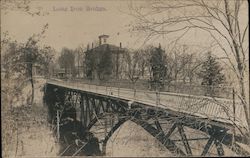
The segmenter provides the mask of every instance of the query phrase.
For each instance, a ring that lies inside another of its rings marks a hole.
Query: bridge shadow
[[[60,147],[60,156],[101,156],[102,154],[99,146],[99,142],[98,138],[94,136],[94,134],[90,132],[85,128],[83,126],[81,122],[76,119],[76,109],[70,105],[66,105],[66,107],[62,113],[60,117],[60,128],[59,126],[60,137],[59,141]]]

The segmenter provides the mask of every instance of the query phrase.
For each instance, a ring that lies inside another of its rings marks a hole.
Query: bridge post
[[[217,149],[217,152],[219,156],[224,156],[224,151],[222,145],[219,141],[220,140],[215,140],[215,144]]]
[[[57,110],[57,137],[59,143],[60,137],[60,121],[59,110]]]
[[[82,93],[81,94],[80,102],[81,116],[80,114],[81,118],[80,121],[81,119],[81,125],[82,123],[83,127],[85,127],[84,118],[84,110],[85,112],[84,107],[84,97]]]
[[[85,117],[84,121],[85,123],[85,127],[87,127],[89,122],[90,112],[89,99],[87,95],[85,95],[85,101],[86,105],[85,103],[86,108],[85,113]]]
[[[120,97],[120,83],[118,81],[118,97]]]
[[[205,147],[201,155],[201,156],[205,156],[208,152],[211,146],[214,141],[214,138],[212,137],[210,137],[206,145],[205,146]]]
[[[105,83],[105,85],[106,95],[108,95],[108,88],[107,90],[108,86],[107,88],[107,83]]]
[[[160,95],[158,88],[156,91],[156,104],[157,106],[160,105],[160,98],[159,93]]]
[[[181,138],[183,142],[185,148],[188,155],[189,156],[193,155],[192,154],[192,151],[189,144],[185,133],[182,125],[180,124],[178,124],[178,130],[181,136]]]

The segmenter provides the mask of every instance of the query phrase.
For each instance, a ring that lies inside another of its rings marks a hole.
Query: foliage
[[[48,24],[46,24],[43,29],[41,33],[32,35],[26,43],[19,43],[15,41],[14,42],[10,40],[3,39],[4,43],[2,46],[2,50],[4,51],[3,56],[3,68],[5,69],[6,73],[5,77],[7,80],[11,78],[9,77],[15,78],[22,82],[18,85],[16,85],[14,89],[18,89],[19,92],[21,87],[22,89],[22,85],[28,81],[31,83],[32,89],[32,99],[30,104],[32,105],[33,104],[34,94],[33,71],[34,66],[38,67],[45,72],[46,71],[48,71],[48,65],[52,62],[53,56],[52,51],[53,53],[53,49],[51,47],[47,46],[42,47],[38,45],[39,41],[44,37],[45,30],[48,28]]]
[[[159,47],[152,50],[151,55],[150,63],[153,74],[152,78],[151,79],[152,84],[157,84],[159,86],[163,87],[165,83],[166,71],[167,70],[165,66],[165,60],[164,51],[162,50],[160,44]]]
[[[96,53],[93,52],[93,50],[87,50],[85,58],[85,69],[86,77],[89,79],[93,79],[94,77],[94,71],[95,71],[97,66],[96,59]]]
[[[100,60],[98,64],[97,69],[98,76],[100,80],[105,80],[109,79],[112,73],[113,66],[112,59],[112,54],[110,50],[109,46],[108,44],[105,50],[106,51],[101,52],[100,56]]]
[[[202,84],[207,86],[206,91],[207,89],[207,94],[213,96],[215,92],[213,87],[218,85],[222,83],[225,79],[225,77],[221,70],[223,70],[218,61],[216,61],[216,58],[212,56],[210,52],[207,54],[207,58],[203,63],[201,67],[201,71],[200,71],[199,75],[202,79],[201,85]]]
[[[201,79],[202,77],[202,83],[200,84],[205,85],[212,86],[216,86],[222,83],[225,79],[225,77],[221,70],[223,70],[218,61],[216,61],[216,58],[212,56],[210,52],[207,55],[207,59],[203,62],[202,67],[200,74]]]

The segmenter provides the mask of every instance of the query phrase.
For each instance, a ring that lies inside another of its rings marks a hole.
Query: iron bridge
[[[246,139],[234,132],[236,127],[230,121],[230,116],[227,118],[217,113],[215,119],[212,114],[216,113],[212,108],[216,108],[215,101],[205,97],[194,102],[195,96],[187,96],[181,95],[182,99],[177,99],[175,94],[159,94],[153,95],[152,92],[142,92],[129,89],[122,89],[76,83],[52,80],[48,80],[45,87],[44,101],[48,108],[51,115],[55,114],[58,106],[64,107],[66,102],[72,105],[76,110],[78,115],[77,118],[81,123],[84,131],[90,131],[96,124],[102,124],[101,120],[111,116],[112,120],[109,130],[101,142],[102,146],[102,152],[105,156],[107,143],[111,137],[113,133],[127,121],[130,120],[143,128],[163,145],[175,156],[189,156],[196,155],[207,156],[213,147],[218,156],[227,155],[228,151],[238,155],[249,155],[249,152],[239,144],[247,144]],[[203,143],[198,151],[195,147],[199,141]],[[239,123],[244,121],[239,119]],[[203,116],[206,111],[206,117]]]

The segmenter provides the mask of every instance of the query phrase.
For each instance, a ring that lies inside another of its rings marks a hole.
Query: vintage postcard
[[[1,0],[1,123],[2,157],[79,157],[92,156],[115,157],[167,157],[250,156],[250,117],[249,94],[249,12],[247,0],[142,0],[138,1],[128,0]]]

